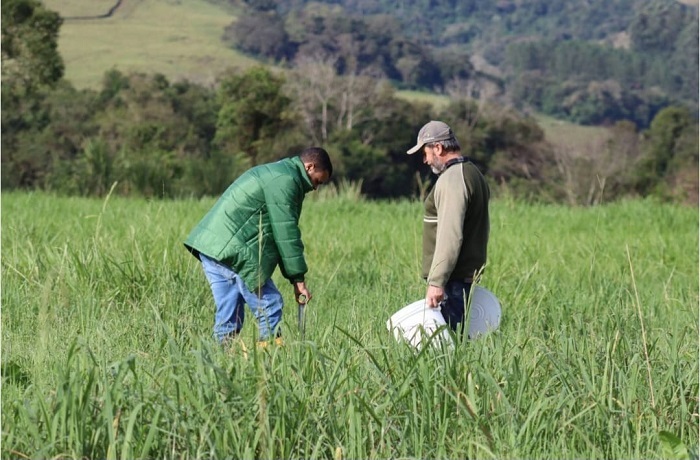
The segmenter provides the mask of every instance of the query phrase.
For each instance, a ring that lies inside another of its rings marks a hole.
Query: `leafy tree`
[[[352,130],[340,129],[333,132],[328,145],[328,150],[334,162],[334,177],[362,182],[362,193],[370,197],[377,198],[401,197],[413,195],[421,181],[416,181],[417,174],[427,176],[430,171],[423,165],[421,155],[406,155],[406,149],[415,142],[416,133],[429,117],[427,107],[415,106],[394,96],[394,90],[390,86],[381,85],[368,95],[374,102],[363,109],[363,116],[359,117]],[[335,164],[339,173],[335,172]]]
[[[671,91],[677,92],[684,99],[690,101],[697,101],[698,89],[700,87],[698,70],[700,67],[699,59],[700,55],[699,42],[699,21],[695,20],[688,23],[679,34],[674,45],[672,54],[668,60],[667,65],[667,69],[672,69],[672,78],[670,84]],[[697,108],[696,104],[691,105]]]
[[[129,88],[130,80],[127,75],[115,69],[111,69],[105,73],[102,79],[102,87],[99,93],[99,100],[100,106],[104,106],[114,99],[118,98],[120,92]]]
[[[237,21],[225,28],[224,33],[224,40],[230,43],[234,47],[244,52],[257,56],[262,56],[277,61],[291,58],[294,53],[294,48],[290,43],[281,18],[273,11],[260,12],[255,11],[246,16],[245,21]]]
[[[362,192],[370,196],[376,196],[382,188],[382,183],[385,178],[385,173],[390,163],[382,150],[370,145],[362,143],[358,138],[357,133],[350,131],[335,133],[332,143],[331,154],[334,167],[334,175],[353,182],[362,182]]]
[[[2,34],[2,71],[3,93],[6,89],[5,85],[9,85],[12,89],[30,92],[46,85],[52,86],[63,76],[64,66],[63,61],[57,50],[57,39],[62,20],[58,14],[47,9],[38,0],[5,0],[2,7],[2,22],[1,26]]]
[[[246,20],[233,22],[225,31],[225,39],[238,49],[256,56],[277,61],[294,61],[298,58],[315,58],[334,59],[335,71],[342,75],[369,74],[390,79],[411,87],[433,88],[442,86],[443,82],[440,67],[436,66],[429,50],[404,34],[403,29],[395,18],[387,14],[377,14],[366,18],[355,14],[349,14],[338,5],[326,5],[319,3],[309,3],[282,16],[278,10],[250,11],[246,16]],[[454,66],[450,70],[450,77],[464,72]]]
[[[105,142],[98,138],[91,138],[86,141],[82,149],[73,160],[60,162],[55,165],[49,188],[65,193],[87,196],[103,196],[109,192],[113,184],[121,179],[115,157],[111,154]]]
[[[291,112],[291,101],[283,92],[284,78],[273,74],[270,70],[262,67],[255,67],[241,74],[231,74],[223,78],[219,85],[218,96],[220,107],[217,119],[217,128],[215,142],[219,148],[237,155],[245,155],[253,166],[254,165],[284,156],[288,152],[278,149],[276,142],[284,132],[294,126],[294,118]]]
[[[470,57],[465,50],[451,49],[438,49],[433,53],[435,64],[440,70],[440,77],[445,83],[456,79],[467,79],[474,78],[476,73],[470,61]],[[427,71],[434,71],[434,69],[430,69]]]
[[[98,122],[100,143],[104,143],[109,160],[113,165],[112,174],[120,183],[118,193],[134,193],[146,196],[175,196],[186,191],[191,194],[196,188],[191,181],[202,180],[199,171],[206,168],[192,167],[193,162],[205,162],[216,156],[212,145],[216,130],[217,113],[219,107],[214,91],[190,82],[180,82],[172,84],[162,75],[129,74],[124,75],[117,71],[111,71],[105,75],[103,87],[98,96],[99,113],[96,117]],[[86,151],[80,158],[91,161],[95,156]],[[198,178],[188,177],[197,173]],[[209,187],[203,183],[202,188]]]
[[[167,149],[174,148],[188,131],[186,120],[177,117],[173,106],[167,94],[169,83],[162,75],[133,74],[127,77],[128,83],[110,99],[106,101],[100,117],[100,135],[108,144],[114,154],[122,149],[137,151],[145,149]]]
[[[1,123],[2,153],[2,187],[14,186],[31,187],[43,180],[50,159],[46,151],[37,140],[37,136],[43,131],[49,120],[42,100],[49,88],[55,85],[63,75],[63,62],[57,50],[57,39],[61,21],[59,15],[45,8],[37,0],[8,0],[2,4],[2,67],[2,119]]]
[[[178,151],[181,156],[200,158],[205,157],[211,153],[213,140],[216,134],[217,114],[221,105],[217,99],[215,90],[187,81],[181,81],[171,85],[165,92],[177,117],[182,118],[187,126],[185,142],[179,145]]]
[[[653,193],[668,198],[679,196],[684,200],[689,199],[697,186],[698,158],[698,125],[697,120],[686,107],[671,106],[664,109],[657,114],[645,136],[644,154],[636,169],[637,189],[641,194]]]
[[[403,87],[416,88],[427,88],[440,90],[444,86],[444,82],[441,70],[430,54],[408,41],[395,43],[389,50],[396,51],[396,55],[392,55],[393,66],[397,70],[399,78],[396,79],[401,82]]]
[[[77,161],[88,142],[87,140],[96,137],[99,128],[97,117],[98,112],[97,93],[91,90],[77,90],[64,79],[51,91],[47,92],[41,103],[42,110],[46,115],[47,121],[45,126],[38,132],[31,131],[26,134],[37,143],[37,151],[43,153],[38,157],[46,160],[40,166],[43,178],[42,185],[48,189],[78,192],[78,187],[68,187],[64,182],[71,182],[70,172],[72,168],[66,168],[67,164]],[[80,193],[88,193],[81,190]]]
[[[679,35],[688,24],[697,22],[697,14],[687,7],[676,2],[662,1],[657,0],[640,10],[630,23],[629,30],[633,48],[637,51],[645,53],[667,53],[674,48]]]

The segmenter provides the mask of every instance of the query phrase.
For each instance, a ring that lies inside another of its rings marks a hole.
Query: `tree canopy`
[[[301,57],[314,57],[333,60],[338,74],[365,74],[387,78],[399,87],[444,92],[457,80],[471,80],[477,85],[490,84],[489,97],[501,102],[510,101],[520,108],[530,108],[579,123],[600,124],[628,119],[646,128],[658,110],[670,104],[684,105],[697,111],[698,95],[698,8],[666,0],[562,1],[531,0],[527,2],[471,0],[465,1],[325,0],[317,1],[291,0],[275,4],[268,2],[243,2],[245,21],[235,20],[226,30],[226,40],[232,46],[257,57],[279,63],[293,62]],[[484,93],[475,89],[474,95],[484,98]],[[476,68],[475,62],[487,63]]]

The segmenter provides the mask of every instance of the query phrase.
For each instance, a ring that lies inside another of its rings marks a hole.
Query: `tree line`
[[[263,66],[223,73],[213,88],[186,81],[172,82],[160,74],[106,72],[99,89],[78,90],[62,77],[63,63],[55,45],[61,19],[34,0],[8,0],[2,8],[2,189],[38,189],[89,196],[102,196],[110,192],[124,195],[169,198],[218,195],[242,172],[254,165],[293,155],[308,145],[322,145],[332,155],[336,180],[361,184],[363,194],[372,198],[420,197],[433,178],[418,156],[405,155],[421,126],[429,119],[443,119],[453,127],[466,153],[484,170],[496,193],[510,193],[524,199],[587,205],[632,196],[654,195],[679,202],[697,198],[698,126],[693,114],[681,105],[664,108],[652,120],[649,128],[640,131],[633,122],[621,122],[610,126],[611,135],[584,153],[576,146],[564,150],[549,144],[536,120],[510,108],[473,99],[465,88],[451,87],[449,106],[438,110],[426,103],[410,102],[397,96],[395,88],[386,80],[358,74],[341,75],[333,58],[305,57],[286,70],[277,72]]]
[[[444,92],[456,80],[477,80],[487,78],[496,82],[497,92],[490,91],[489,96],[578,123],[599,124],[631,119],[639,128],[646,128],[659,110],[670,105],[681,104],[696,112],[698,99],[698,20],[696,8],[668,0],[563,1],[554,3],[542,0],[528,2],[475,0],[456,2],[450,1],[410,2],[391,0],[378,1],[346,0],[272,2],[268,0],[228,0],[245,20],[235,20],[224,31],[223,38],[230,46],[258,58],[281,64],[292,63],[300,57],[313,56],[333,59],[336,71],[342,75],[365,74],[389,79],[399,87]],[[470,57],[475,54],[483,55],[499,72],[489,73],[475,67]],[[484,96],[477,89],[471,95]]]

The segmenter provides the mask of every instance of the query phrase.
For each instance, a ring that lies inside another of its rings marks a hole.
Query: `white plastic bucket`
[[[433,343],[438,344],[444,343],[452,345],[452,339],[447,328],[443,327],[446,323],[439,309],[427,308],[425,304],[425,299],[421,299],[404,307],[391,316],[387,323],[388,330],[392,332],[397,340],[404,339],[416,348],[420,348],[422,341],[435,334],[442,327],[437,336],[433,338]],[[501,309],[499,301],[493,293],[487,289],[480,286],[473,286],[469,302],[469,329],[468,338],[474,339],[498,328],[501,317]]]
[[[487,289],[481,286],[474,286],[471,293],[469,303],[469,329],[468,338],[475,339],[492,331],[499,327],[502,313],[500,303],[495,295]]]
[[[439,309],[427,308],[426,306],[425,299],[421,299],[406,306],[391,316],[387,323],[387,327],[394,335],[397,340],[404,339],[416,348],[420,348],[422,342],[432,336],[442,327],[438,336],[434,338],[434,343],[438,343],[443,342],[452,346],[452,339],[445,327],[446,323]]]

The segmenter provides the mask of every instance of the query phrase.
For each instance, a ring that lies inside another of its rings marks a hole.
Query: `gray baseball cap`
[[[421,150],[425,144],[433,143],[433,142],[446,140],[455,138],[453,132],[449,126],[443,122],[433,120],[424,125],[419,132],[417,139],[417,143],[414,147],[407,151],[407,154],[413,154]]]

